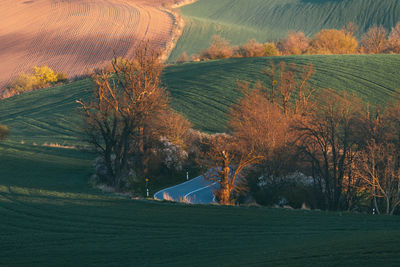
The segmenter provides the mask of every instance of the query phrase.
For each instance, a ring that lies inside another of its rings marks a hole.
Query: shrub
[[[376,25],[368,30],[368,32],[363,35],[361,43],[361,51],[365,53],[372,54],[376,54],[383,53],[388,47],[387,34],[388,34],[386,29],[381,26],[377,27]]]
[[[59,72],[61,73],[57,73],[57,82],[63,82],[63,83],[68,81],[67,75],[63,72]]]
[[[10,84],[9,88],[12,89],[16,90],[18,92],[31,91],[31,90],[39,88],[37,79],[36,78],[34,75],[30,75],[25,73],[22,73]]]
[[[229,41],[228,41],[223,38],[219,36],[216,35],[213,37],[213,41],[209,48],[201,52],[200,56],[200,60],[215,59],[221,59],[230,58],[233,56],[234,52],[234,48],[230,46],[230,45]]]
[[[4,140],[8,137],[9,133],[9,130],[7,126],[0,124],[0,140]]]
[[[177,63],[184,63],[188,61],[188,57],[186,52],[183,52],[181,56],[177,59]]]
[[[318,54],[352,54],[357,52],[358,44],[357,39],[353,36],[351,32],[345,32],[345,30],[328,29],[326,30],[322,30],[314,36],[314,39],[312,40],[310,52]]]
[[[240,57],[261,57],[265,56],[265,48],[263,45],[263,44],[258,43],[255,39],[251,39],[245,44],[240,46],[236,52],[236,55]]]
[[[390,53],[391,52],[396,53],[400,53],[400,22],[398,22],[395,27],[393,27],[390,35],[388,40]]]
[[[296,55],[305,53],[309,48],[310,44],[310,40],[309,38],[305,36],[303,32],[289,32],[288,37],[278,44],[278,47],[281,53],[285,55]]]
[[[42,88],[51,84],[57,83],[58,81],[63,82],[67,81],[67,77],[65,73],[56,73],[50,68],[47,66],[38,67],[36,65],[33,69],[33,74],[21,73],[19,75],[8,87],[11,91],[15,91],[15,93],[30,91],[36,89]]]
[[[53,83],[57,82],[57,74],[55,74],[53,70],[47,66],[37,67],[36,65],[33,69],[34,71],[34,75],[39,86],[43,86],[41,87],[48,85],[49,83]]]
[[[278,56],[279,54],[279,52],[277,48],[273,42],[268,42],[264,44],[264,55],[267,56]]]

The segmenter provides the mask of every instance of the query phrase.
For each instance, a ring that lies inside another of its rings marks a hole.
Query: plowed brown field
[[[83,74],[110,61],[114,54],[129,58],[132,54],[136,45],[142,41],[148,40],[156,47],[164,47],[171,37],[174,19],[166,12],[161,9],[161,0],[33,0],[0,0],[0,90],[13,78],[23,71],[28,71],[34,66],[47,65],[57,71],[67,73],[69,77]]]

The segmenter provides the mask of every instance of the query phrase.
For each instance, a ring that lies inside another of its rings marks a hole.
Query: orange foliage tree
[[[278,43],[278,48],[281,52],[282,54],[287,55],[297,55],[305,53],[309,48],[310,44],[310,40],[309,38],[305,36],[303,32],[289,32],[287,37],[282,41]]]
[[[200,53],[200,59],[204,60],[205,59],[219,59],[230,58],[233,56],[234,52],[234,48],[230,46],[230,42],[221,37],[217,35],[215,35],[214,37],[213,35],[213,40],[209,48],[205,50]]]
[[[321,30],[321,31],[315,35],[311,43],[310,53],[314,54],[352,54],[357,52],[358,46],[358,42],[357,40],[350,31],[342,30],[331,29]]]
[[[263,44],[258,43],[255,39],[251,39],[246,44],[239,46],[239,47],[236,52],[236,55],[240,57],[261,57],[265,56],[266,52],[265,47]]]

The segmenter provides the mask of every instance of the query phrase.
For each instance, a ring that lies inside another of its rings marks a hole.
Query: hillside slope
[[[189,56],[200,51],[209,46],[213,35],[217,34],[229,40],[234,44],[246,43],[250,38],[255,38],[260,42],[268,41],[284,37],[291,30],[299,30],[304,32],[308,35],[312,35],[324,28],[342,28],[349,22],[354,22],[359,26],[358,37],[374,24],[382,25],[388,29],[394,26],[400,19],[400,2],[396,0],[270,0],[220,0],[216,1],[210,0],[200,0],[193,4],[181,8],[186,24],[183,34],[171,56],[170,61],[176,60],[183,52],[187,52]]]
[[[262,73],[265,68],[269,66],[271,61],[278,62],[284,61],[288,63],[292,62],[300,66],[311,63],[317,71],[311,81],[312,86],[319,88],[330,88],[354,92],[373,104],[383,104],[400,90],[400,55],[316,55],[314,56],[301,56],[233,59],[173,65],[166,68],[163,80],[169,90],[173,107],[190,119],[196,128],[211,132],[220,132],[226,130],[226,115],[230,106],[240,95],[236,88],[236,81],[241,80],[253,81],[260,80],[268,83],[268,77]],[[80,131],[79,126],[81,119],[78,115],[77,105],[75,100],[87,97],[91,82],[86,79],[77,82],[24,94],[0,101],[0,122],[9,126],[12,132],[11,138],[18,142],[28,139],[35,139],[37,143],[54,142],[69,144],[77,142]]]
[[[161,48],[170,40],[173,24],[173,20],[169,14],[160,9],[160,0],[95,0],[65,1],[43,0],[28,1],[20,0],[1,0],[0,8],[0,90],[13,78],[23,71],[30,71],[33,66],[47,65],[59,72],[66,72],[69,76],[80,75],[108,63],[114,55],[130,58],[134,49],[140,42],[148,40],[154,47]]]
[[[80,119],[75,100],[88,97],[89,79],[25,94],[0,101],[0,122],[9,126],[11,133],[9,140],[0,143],[0,265],[11,266],[152,266],[156,265],[171,266],[313,266],[317,265],[348,266],[398,266],[400,262],[398,241],[400,237],[399,217],[379,216],[357,214],[241,207],[195,206],[132,200],[126,197],[106,194],[92,188],[88,182],[94,155],[80,150],[74,146],[82,145],[80,134]],[[236,100],[235,79],[262,80],[261,68],[266,66],[271,58],[248,59],[238,59],[186,64],[168,67],[165,72],[164,80],[169,86],[174,107],[182,111],[201,129],[212,131],[224,131],[225,113],[230,104]],[[325,87],[331,86],[340,89],[351,89],[378,103],[383,103],[399,85],[400,56],[322,56],[278,57],[275,61],[285,60],[299,64],[314,63],[318,72],[313,83]],[[65,147],[46,146],[45,143],[58,143]]]
[[[373,105],[379,104],[383,105],[392,96],[397,95],[396,91],[400,90],[400,55],[332,55],[328,56],[318,55],[306,56],[275,57],[265,58],[252,58],[219,60],[208,62],[188,63],[172,66],[166,69],[165,81],[173,98],[172,103],[175,109],[185,114],[194,124],[197,128],[211,132],[226,131],[225,125],[227,120],[226,115],[230,106],[240,95],[236,88],[236,81],[241,80],[253,81],[260,80],[268,83],[269,77],[261,72],[269,66],[271,61],[278,63],[282,61],[303,66],[309,63],[313,64],[316,71],[310,82],[313,87],[320,88],[329,88],[354,92],[365,100],[369,101]]]

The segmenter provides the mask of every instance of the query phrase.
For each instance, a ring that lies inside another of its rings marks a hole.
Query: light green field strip
[[[260,42],[270,41],[279,38],[285,37],[290,30],[302,31],[310,36],[325,28],[332,28],[341,29],[350,22],[357,24],[359,29],[356,35],[361,36],[372,25],[382,25],[388,29],[394,26],[400,19],[400,3],[396,0],[343,0],[339,1],[331,0],[222,0],[215,1],[211,0],[200,0],[196,3],[181,8],[186,24],[183,34],[169,60],[173,63],[184,51],[189,55],[195,54],[208,47],[212,40],[212,36],[216,34],[228,39],[234,44],[241,44],[246,42],[250,39],[255,38]]]

